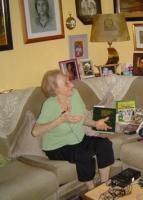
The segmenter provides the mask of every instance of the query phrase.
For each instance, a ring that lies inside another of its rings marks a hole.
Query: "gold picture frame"
[[[137,0],[113,0],[114,8],[114,12],[117,13],[123,13],[127,21],[143,21],[143,1],[141,0],[135,1]]]
[[[141,24],[133,24],[133,34],[134,46],[134,50],[143,51],[143,23],[139,23]]]

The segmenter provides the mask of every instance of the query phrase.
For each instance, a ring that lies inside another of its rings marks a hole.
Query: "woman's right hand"
[[[81,121],[84,117],[83,115],[72,115],[68,112],[66,112],[60,116],[61,121],[64,123],[64,122],[73,123],[77,123]]]

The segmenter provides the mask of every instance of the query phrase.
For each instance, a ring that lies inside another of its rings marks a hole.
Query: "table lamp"
[[[122,14],[99,14],[93,18],[93,22],[91,32],[90,42],[108,42],[109,47],[108,50],[108,59],[105,65],[112,64],[118,64],[119,60],[119,56],[118,53],[115,48],[111,47],[112,43],[113,42],[117,42],[126,41],[130,39],[126,21],[124,15]]]

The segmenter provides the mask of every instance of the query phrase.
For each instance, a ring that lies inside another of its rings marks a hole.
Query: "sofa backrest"
[[[142,108],[141,107],[143,108],[143,77],[141,76],[140,76],[136,78],[132,83],[128,91],[124,97],[123,99],[126,100],[135,100],[136,104],[137,109],[138,108]]]
[[[77,88],[86,106],[87,110],[92,110],[93,106],[99,103],[100,101],[100,100],[90,87],[82,81],[78,80],[76,80],[72,83],[74,83],[75,88]]]
[[[20,117],[16,126],[14,130],[6,139],[0,137],[0,153],[7,155],[9,150],[9,148],[16,140],[19,134],[20,134],[19,131],[25,117],[25,113],[28,111],[31,111],[35,116],[35,118],[37,118],[40,112],[42,105],[46,98],[42,92],[40,87],[35,87],[32,93],[27,100],[22,110]],[[96,94],[95,94],[89,86],[82,81],[80,80],[75,80],[73,81],[75,88],[77,88],[79,92],[85,103],[88,110],[91,110],[93,106],[99,103],[100,101]],[[123,99],[126,100],[135,99],[137,107],[143,107],[143,94],[142,90],[143,84],[143,77],[137,77],[132,83],[128,91],[124,97]]]
[[[7,138],[0,138],[0,153],[1,153],[7,156],[9,151],[10,146],[14,145],[18,136],[20,128],[24,120],[26,111],[31,111],[35,116],[36,118],[39,115],[41,107],[45,99],[44,94],[42,92],[40,87],[36,87],[33,91],[32,93],[27,100],[21,112],[21,114],[17,124],[14,130],[9,134]],[[20,91],[26,91],[22,89],[21,89]]]

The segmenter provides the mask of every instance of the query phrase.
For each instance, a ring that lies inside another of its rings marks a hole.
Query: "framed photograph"
[[[9,1],[7,0],[0,0],[0,51],[9,50],[13,49],[12,35],[11,30],[10,14],[9,9]]]
[[[96,14],[100,14],[101,12],[101,0],[75,0],[76,10],[77,17],[79,18],[82,23],[86,25],[88,24],[92,24],[92,20],[93,18]]]
[[[86,78],[95,77],[95,73],[94,73],[92,61],[89,59],[81,59],[80,62],[80,66],[81,76],[82,78]]]
[[[143,51],[143,24],[133,24],[133,33],[134,45],[134,49],[139,51]]]
[[[107,76],[108,75],[117,74],[116,67],[117,69],[117,65],[113,64],[109,64],[111,65],[106,65],[100,66],[100,76]]]
[[[84,58],[88,58],[88,41],[87,34],[82,34],[80,35],[70,35],[69,38],[69,50],[70,58],[78,58],[76,59],[80,58],[78,59]]]
[[[23,20],[24,36],[25,43],[39,42],[42,41],[57,39],[64,38],[64,31],[63,20],[62,9],[61,0],[21,0],[22,9],[23,17],[21,17],[25,20]]]
[[[125,16],[127,21],[143,21],[143,1],[141,0],[113,0],[114,6],[114,12],[117,13],[123,13]]]
[[[143,76],[143,53],[134,53],[133,56],[133,75],[138,76]]]
[[[77,59],[71,59],[67,60],[61,61],[59,63],[59,66],[62,72],[68,76],[69,80],[81,79],[80,78],[79,68],[78,66]]]

